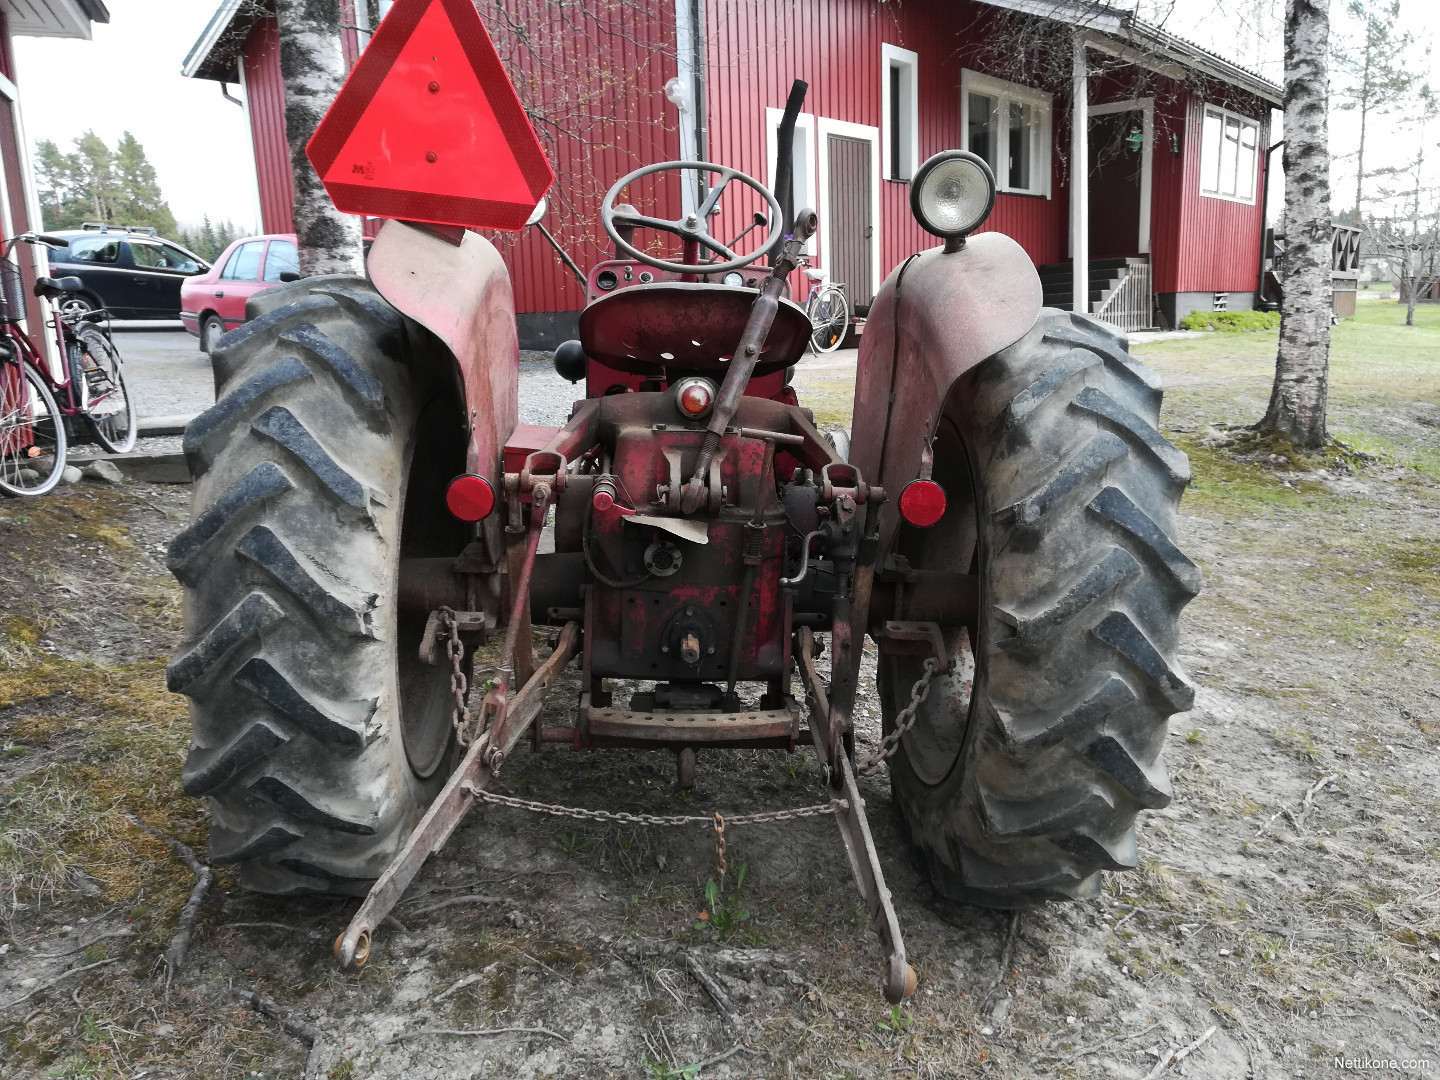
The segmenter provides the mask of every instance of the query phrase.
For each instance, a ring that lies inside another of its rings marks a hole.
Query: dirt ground
[[[1223,1079],[1325,1076],[1376,1061],[1440,1063],[1440,310],[1409,332],[1378,303],[1337,331],[1331,423],[1349,447],[1308,463],[1222,426],[1259,417],[1268,391],[1275,335],[1234,335],[1136,348],[1167,380],[1167,431],[1191,454],[1195,479],[1183,505],[1184,547],[1205,568],[1206,590],[1186,611],[1181,659],[1198,688],[1195,710],[1171,720],[1172,805],[1142,817],[1140,869],[1109,878],[1101,899],[1010,914],[969,908],[938,910],[905,854],[883,775],[862,787],[921,989],[897,1010],[879,996],[881,957],[858,900],[831,820],[732,829],[721,896],[706,905],[715,854],[707,830],[599,826],[481,806],[409,890],[360,973],[337,972],[329,951],[355,900],[271,900],[239,891],[232,871],[217,867],[183,968],[166,989],[163,955],[195,878],[150,827],[204,852],[206,807],[179,792],[189,725],[183,700],[165,693],[162,668],[179,635],[179,590],[164,569],[164,544],[187,520],[187,489],[84,484],[39,501],[0,503],[0,1077],[300,1077],[315,1032],[312,1075],[336,1078],[585,1077],[1153,1077],[1171,1052],[1210,1037],[1160,1075]],[[702,753],[694,795],[675,791],[673,757],[662,752],[577,752],[555,747],[511,758],[497,790],[571,805],[654,812],[731,812],[820,802],[819,770],[804,753]],[[848,372],[818,364],[802,374],[801,395],[829,423],[845,423]],[[871,682],[862,687],[861,741],[874,743],[880,724]],[[283,1019],[249,1008],[236,989],[268,995]],[[561,716],[571,698],[562,688],[546,706]]]

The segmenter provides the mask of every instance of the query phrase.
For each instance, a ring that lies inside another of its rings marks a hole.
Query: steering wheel
[[[601,207],[602,223],[607,233],[620,249],[635,259],[659,270],[679,274],[721,274],[740,269],[771,253],[783,242],[784,234],[780,205],[772,192],[753,178],[734,169],[704,162],[677,161],[655,164],[634,171],[620,178],[607,193]],[[693,215],[672,221],[634,213],[632,208],[621,210],[615,201],[626,186],[644,177],[668,171],[719,174],[719,180]],[[764,245],[747,255],[738,255],[708,232],[708,221],[724,190],[733,179],[753,188],[766,199],[770,212],[770,231]],[[662,260],[639,250],[622,237],[617,226],[652,229],[672,233],[688,243],[692,242],[727,261],[692,264]]]

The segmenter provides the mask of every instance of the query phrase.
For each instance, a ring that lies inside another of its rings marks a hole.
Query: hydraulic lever
[[[706,498],[708,473],[720,440],[733,419],[777,314],[788,276],[797,268],[803,247],[814,234],[818,221],[814,211],[806,208],[797,215],[792,234],[787,236],[772,264],[771,272],[761,288],[719,391],[693,475],[682,494],[681,509],[684,514],[693,514]]]

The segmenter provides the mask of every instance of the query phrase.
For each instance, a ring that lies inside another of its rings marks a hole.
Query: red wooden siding
[[[876,4],[867,0],[713,0],[706,4],[708,158],[768,181],[766,107],[783,108],[793,78],[809,82],[805,113],[881,129],[881,44],[889,43],[918,53],[918,154],[920,161],[939,151],[960,146],[960,72],[973,64],[969,42],[982,31],[987,14],[963,3]],[[1054,182],[1051,199],[1001,194],[986,228],[1004,232],[1017,239],[1038,264],[1064,258],[1066,210],[1064,189]],[[880,220],[877,225],[882,277],[911,253],[935,246],[939,242],[916,225],[909,207],[909,183],[880,178]],[[1057,98],[1054,125],[1060,131],[1063,101]],[[721,233],[740,224],[722,215]],[[821,142],[818,125],[812,151],[818,155]],[[818,175],[818,159],[812,162],[812,175]],[[817,187],[817,201],[828,195]]]
[[[544,0],[482,0],[480,11],[519,94],[532,116],[557,178],[551,191],[545,224],[584,271],[614,253],[600,223],[600,201],[614,181],[640,166],[679,158],[678,110],[663,95],[666,81],[677,74],[673,2],[658,0],[647,13],[625,0],[590,0],[583,7],[550,4]],[[579,311],[584,305],[583,290],[535,228],[519,233],[490,233],[512,274],[517,312]],[[630,201],[643,211],[672,219],[680,217],[678,183],[630,193]],[[522,45],[516,32],[492,13],[500,3],[536,46]]]
[[[272,17],[257,22],[251,31],[244,49],[244,73],[249,119],[255,156],[262,217],[261,228],[264,233],[285,233],[293,231],[293,185],[285,125],[284,86],[280,68],[277,24]]]
[[[1210,100],[1259,119],[1256,201],[1250,205],[1201,195],[1199,190],[1202,122],[1205,100],[1195,95],[1186,102],[1181,200],[1175,216],[1179,223],[1175,286],[1157,291],[1193,292],[1252,291],[1257,287],[1258,248],[1262,227],[1262,194],[1264,190],[1264,151],[1269,141],[1268,109],[1236,108],[1235,101]]]

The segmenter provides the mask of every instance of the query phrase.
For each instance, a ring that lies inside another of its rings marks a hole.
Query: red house
[[[1259,284],[1271,109],[1282,104],[1282,88],[1125,12],[1063,0],[598,0],[581,6],[536,0],[480,0],[480,6],[559,176],[546,223],[583,268],[604,257],[597,220],[599,198],[616,178],[643,163],[696,158],[724,163],[772,183],[778,118],[793,78],[811,86],[796,134],[795,206],[814,206],[820,218],[814,261],[843,282],[862,316],[884,277],[910,253],[934,245],[909,213],[909,178],[930,154],[960,145],[984,156],[996,173],[999,193],[988,227],[1014,236],[1042,269],[1047,304],[1085,308],[1129,330],[1176,323],[1192,310],[1252,308]],[[254,142],[265,232],[291,231],[290,184],[275,22],[250,0],[224,0],[183,64],[184,75],[242,84]],[[523,344],[543,348],[573,335],[584,291],[534,229],[499,239],[514,280]],[[349,57],[357,56],[389,0],[340,0]]]

